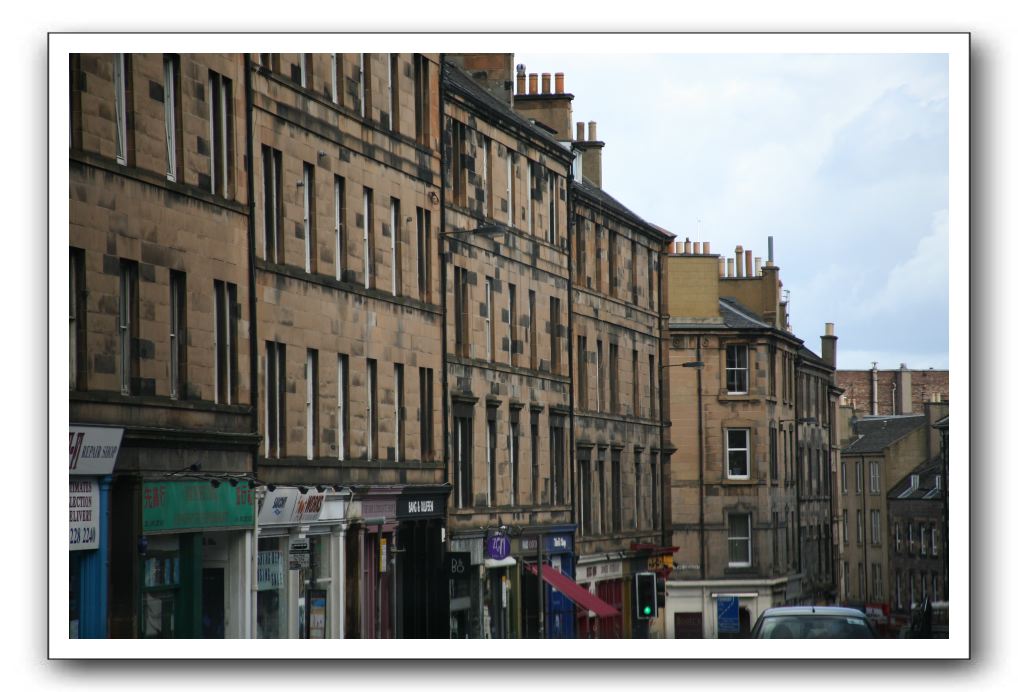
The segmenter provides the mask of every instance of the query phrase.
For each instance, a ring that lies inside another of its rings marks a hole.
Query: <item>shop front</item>
[[[347,519],[350,490],[341,490],[287,487],[268,490],[261,499],[258,514],[258,540],[255,607],[256,617],[255,637],[262,639],[294,638],[301,639],[344,638]]]
[[[512,538],[509,528],[501,527],[457,535],[452,538],[446,560],[449,601],[449,637],[454,638],[473,638],[496,639],[517,638],[521,636],[521,595],[519,563],[514,554],[519,554],[519,541]]]
[[[70,426],[69,439],[69,584],[69,638],[104,638],[108,636],[107,622],[109,579],[109,499],[113,473],[123,434],[123,429],[88,426]]]
[[[557,587],[551,580],[556,577],[542,568],[543,585],[539,585],[536,566],[539,561],[559,574],[575,585],[575,560],[573,552],[573,537],[576,525],[563,525],[549,528],[540,532],[530,532],[525,529],[519,540],[520,548],[519,555],[530,567],[522,572],[521,597],[523,632],[524,638],[539,638],[541,626],[541,603],[543,599],[543,626],[545,638],[575,638],[575,618],[573,601],[564,592],[561,584]]]
[[[616,558],[607,554],[579,557],[576,572],[576,581],[584,588],[616,609],[617,615],[598,616],[592,611],[577,611],[577,637],[603,639],[628,638],[628,629],[625,622],[626,604],[626,585],[631,578],[629,574],[629,560]]]
[[[396,637],[395,626],[397,565],[394,552],[397,526],[397,501],[403,489],[399,486],[354,488],[348,516],[350,523],[347,551],[350,566],[347,570],[347,599],[346,636],[353,638],[372,638],[387,639]]]
[[[138,598],[140,638],[245,638],[251,634],[252,537],[255,525],[255,492],[244,483],[236,485],[216,481],[166,480],[143,482],[141,489],[142,532],[137,546],[140,574]]]
[[[400,638],[449,638],[449,595],[447,589],[444,542],[446,504],[450,486],[406,486],[396,501],[396,515],[398,522],[394,546],[397,599],[396,604],[396,636]]]

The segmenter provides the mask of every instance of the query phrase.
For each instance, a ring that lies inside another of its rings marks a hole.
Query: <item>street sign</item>
[[[739,601],[737,596],[717,596],[718,633],[739,633],[740,629],[739,618]]]

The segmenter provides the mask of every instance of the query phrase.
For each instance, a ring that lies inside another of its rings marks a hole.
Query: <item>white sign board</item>
[[[112,474],[123,435],[123,428],[113,428],[82,426],[70,426],[69,441],[69,475],[102,476]]]
[[[98,539],[99,517],[99,493],[98,484],[95,479],[71,477],[69,485],[69,550],[76,550],[97,549],[99,543]]]

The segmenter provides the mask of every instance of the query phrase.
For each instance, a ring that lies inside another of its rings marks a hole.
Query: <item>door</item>
[[[221,567],[203,567],[202,572],[202,637],[208,639],[217,639],[225,637],[225,569]]]

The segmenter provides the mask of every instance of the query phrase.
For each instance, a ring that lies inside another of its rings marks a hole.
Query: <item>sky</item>
[[[565,72],[565,90],[573,95],[573,123],[595,121],[603,149],[603,189],[637,214],[684,239],[710,241],[712,253],[733,257],[736,244],[766,260],[768,236],[774,237],[775,261],[789,298],[789,318],[794,332],[817,354],[826,321],[836,324],[839,369],[869,369],[875,360],[880,368],[948,368],[948,57],[936,54],[746,55],[584,54],[515,54],[515,64],[525,64],[528,73]]]

